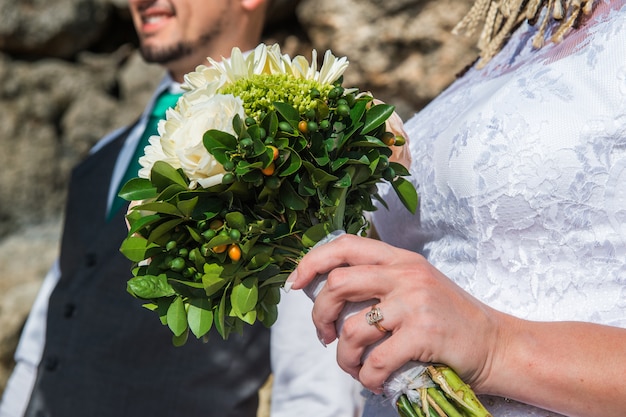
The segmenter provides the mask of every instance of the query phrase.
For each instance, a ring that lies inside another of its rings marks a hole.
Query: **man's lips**
[[[168,20],[174,16],[173,12],[171,9],[160,7],[149,7],[141,12],[142,26],[142,32],[145,34],[149,34],[158,30],[164,25],[166,24]]]

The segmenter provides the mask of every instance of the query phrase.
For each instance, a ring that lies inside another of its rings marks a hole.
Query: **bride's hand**
[[[313,310],[313,319],[323,343],[331,343],[337,336],[334,323],[345,303],[363,301],[375,298],[385,318],[379,323],[392,333],[390,337],[372,350],[363,364],[361,358],[366,348],[384,337],[384,333],[375,326],[368,324],[364,316],[368,309],[346,319],[338,343],[338,364],[373,392],[381,392],[382,385],[392,372],[411,360],[445,363],[457,371],[461,377],[478,391],[482,381],[487,375],[496,350],[499,330],[500,314],[472,297],[436,269],[419,254],[394,247],[376,240],[349,235],[344,235],[335,240],[312,250],[301,261],[289,280],[294,289],[304,288],[316,275],[329,272],[328,280],[316,300]]]

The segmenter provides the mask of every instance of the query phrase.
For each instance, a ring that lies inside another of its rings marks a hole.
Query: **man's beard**
[[[142,46],[140,49],[141,54],[145,61],[151,63],[165,64],[169,62],[175,61],[191,54],[195,48],[192,44],[186,43],[181,42],[177,44],[167,47],[163,47],[159,48],[155,47],[146,47]]]
[[[141,45],[140,50],[141,54],[145,61],[150,63],[165,64],[178,60],[191,55],[198,50],[203,48],[214,39],[218,36],[221,31],[221,22],[219,22],[213,26],[212,30],[202,35],[197,41],[191,42],[180,42],[174,45],[159,47],[148,47]]]

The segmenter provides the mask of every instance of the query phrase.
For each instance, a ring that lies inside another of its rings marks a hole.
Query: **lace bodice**
[[[472,69],[406,124],[412,155],[412,181],[419,187],[420,203],[418,216],[408,215],[390,192],[382,191],[390,204],[390,212],[382,208],[373,215],[376,226],[384,241],[423,253],[438,268],[479,299],[500,310],[524,318],[536,320],[582,320],[626,327],[626,1],[600,2],[590,21],[559,44],[548,44],[538,51],[531,49],[530,40],[536,29],[528,25],[521,26],[500,54],[482,70]],[[548,416],[556,414],[500,399],[487,399],[485,403],[495,416]]]

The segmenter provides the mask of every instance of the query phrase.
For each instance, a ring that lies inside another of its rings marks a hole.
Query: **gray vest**
[[[123,216],[125,208],[107,223],[105,217],[107,190],[115,161],[127,134],[123,134],[79,165],[73,171],[69,191],[60,257],[62,275],[50,298],[45,349],[26,417],[130,417],[139,416],[162,417],[227,417],[255,417],[258,405],[258,390],[269,375],[269,330],[261,326],[246,326],[243,336],[234,335],[224,342],[216,332],[211,333],[209,342],[205,344],[191,336],[185,347],[172,347],[170,330],[161,325],[156,314],[143,308],[140,301],[126,293],[126,282],[129,277],[131,264],[118,250],[126,232]]]

